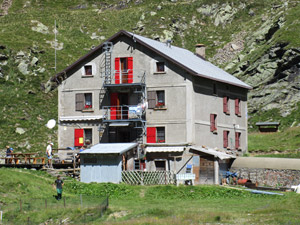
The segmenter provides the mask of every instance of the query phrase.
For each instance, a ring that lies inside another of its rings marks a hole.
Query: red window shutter
[[[147,127],[147,143],[156,143],[156,128],[154,127]]]
[[[115,58],[115,84],[120,84],[120,58]]]
[[[223,97],[223,111],[224,113],[228,113],[228,97],[224,96],[226,97]]]
[[[228,147],[228,131],[224,130],[223,133],[223,147],[226,148]]]
[[[215,119],[215,114],[210,114],[210,130],[211,132],[215,130],[216,130]]]
[[[110,113],[110,119],[112,120],[116,120],[117,118],[117,113],[118,97],[118,93],[111,93],[110,98],[111,103],[110,106],[111,104]]]
[[[235,148],[238,149],[239,149],[240,145],[240,134],[241,133],[237,132],[235,134]]]
[[[74,132],[74,146],[83,146],[84,144],[84,130],[82,129],[75,129]]]
[[[128,57],[128,83],[133,83],[133,57]]]
[[[235,113],[236,115],[240,115],[240,100],[239,99],[235,99]]]

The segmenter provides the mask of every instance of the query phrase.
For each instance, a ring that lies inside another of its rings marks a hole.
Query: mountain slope
[[[295,126],[300,123],[299,118],[295,117],[300,98],[299,93],[299,77],[300,57],[299,48],[300,40],[297,35],[300,31],[299,21],[295,18],[300,14],[300,4],[296,1],[287,2],[278,0],[256,1],[242,1],[204,0],[200,1],[184,0],[145,1],[141,0],[106,1],[85,0],[63,1],[53,0],[11,1],[11,5],[7,10],[7,14],[0,16],[0,96],[2,100],[0,114],[1,134],[0,145],[2,149],[7,143],[21,151],[43,151],[48,140],[56,141],[57,136],[56,131],[47,129],[45,125],[49,119],[57,119],[57,94],[55,88],[48,80],[52,76],[73,62],[112,35],[122,29],[162,41],[172,39],[174,45],[186,48],[193,51],[195,43],[204,43],[207,47],[207,59],[213,63],[217,64],[255,88],[249,94],[249,113],[251,126],[258,120],[269,120],[274,117],[282,121],[284,127]],[[55,71],[54,39],[55,21],[57,33],[57,62]],[[3,0],[0,4],[7,1]]]

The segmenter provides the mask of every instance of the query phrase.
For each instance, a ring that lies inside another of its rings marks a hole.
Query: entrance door
[[[214,184],[214,159],[213,157],[201,156],[200,157],[200,169],[199,178],[200,184]]]

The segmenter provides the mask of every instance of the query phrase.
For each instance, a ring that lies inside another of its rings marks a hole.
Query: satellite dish
[[[51,129],[55,127],[56,123],[57,122],[53,119],[52,119],[48,121],[46,125],[49,129]]]

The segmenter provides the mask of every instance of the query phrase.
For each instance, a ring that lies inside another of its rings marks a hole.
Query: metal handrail
[[[103,106],[104,114],[104,119],[113,120],[117,119],[119,120],[138,119],[136,118],[141,119],[142,115],[144,114],[144,110],[140,107],[140,109],[138,105],[118,105],[120,106],[114,105],[110,106]]]
[[[111,83],[105,83],[108,84],[121,84],[136,83],[145,83],[145,77],[146,71],[142,70],[138,70],[129,69],[125,70],[113,70],[113,72],[111,75],[110,79],[107,80]],[[132,73],[132,78],[129,78],[128,76],[131,71]],[[119,78],[116,79],[116,74],[119,74]],[[137,79],[135,78],[140,78],[140,82],[137,82]]]

